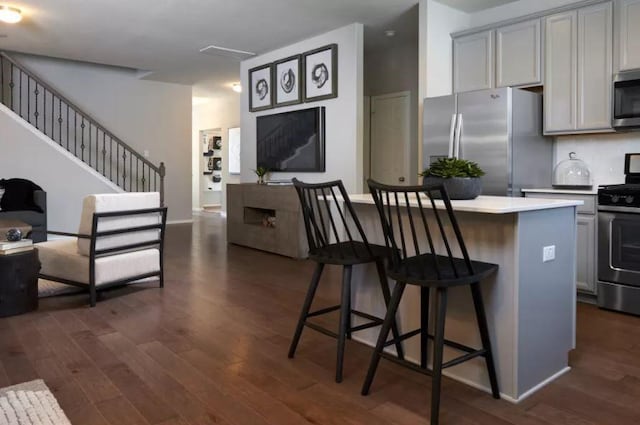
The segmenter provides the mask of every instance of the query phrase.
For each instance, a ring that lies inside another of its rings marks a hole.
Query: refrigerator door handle
[[[450,125],[449,145],[449,149],[448,156],[449,158],[453,157],[454,152],[454,148],[456,137],[454,136],[456,136],[455,132],[456,132],[457,115],[458,114],[454,113],[451,118]]]
[[[463,119],[462,114],[457,114],[457,120],[455,134],[454,150],[453,155],[455,158],[459,158],[460,151],[460,147],[463,125]]]

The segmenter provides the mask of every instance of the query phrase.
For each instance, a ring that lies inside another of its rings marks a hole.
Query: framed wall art
[[[249,70],[249,108],[251,112],[259,111],[272,108],[273,106],[272,79],[272,68],[271,64],[253,68]]]
[[[338,77],[337,73],[338,65],[338,45],[332,44],[304,53],[303,57],[304,91],[304,101],[308,102],[334,98],[338,96]]]
[[[291,105],[301,103],[302,99],[302,78],[301,55],[297,55],[274,62],[273,68],[274,74],[274,79],[273,84],[275,96],[274,105],[279,106]]]

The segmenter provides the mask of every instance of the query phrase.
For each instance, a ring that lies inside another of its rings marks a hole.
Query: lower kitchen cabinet
[[[597,218],[596,214],[597,206],[596,195],[580,194],[572,194],[553,192],[526,192],[525,188],[525,196],[536,198],[563,199],[582,200],[584,205],[577,207],[577,241],[576,260],[577,264],[576,285],[578,291],[586,294],[595,295],[597,290]]]
[[[595,295],[597,286],[596,281],[597,276],[596,271],[596,216],[591,216],[582,214],[578,214],[577,223],[577,249],[576,253],[577,259],[577,270],[576,285],[578,290]]]

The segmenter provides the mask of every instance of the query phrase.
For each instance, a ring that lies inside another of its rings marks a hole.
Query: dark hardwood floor
[[[74,424],[179,424],[274,425],[321,424],[411,425],[428,423],[430,379],[383,361],[369,397],[359,395],[371,349],[348,340],[344,383],[334,384],[335,340],[307,329],[304,334],[295,360],[287,359],[287,348],[314,264],[225,244],[224,220],[214,214],[196,218],[195,224],[170,226],[167,235],[166,286],[162,291],[154,284],[119,289],[106,293],[95,309],[88,308],[86,294],[42,300],[38,312],[0,320],[0,387],[39,378],[45,380]],[[524,425],[565,424],[640,424],[640,318],[603,311],[582,303],[578,309],[578,349],[571,354],[572,371],[518,405],[492,399],[489,395],[445,378],[441,411],[441,424]],[[318,305],[331,305],[338,297],[339,270],[330,269],[321,282]]]

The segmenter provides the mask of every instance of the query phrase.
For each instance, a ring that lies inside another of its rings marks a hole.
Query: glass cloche
[[[579,189],[584,189],[592,187],[591,173],[587,164],[583,161],[577,158],[575,152],[569,152],[569,158],[560,162],[555,166],[553,178],[553,187]]]

